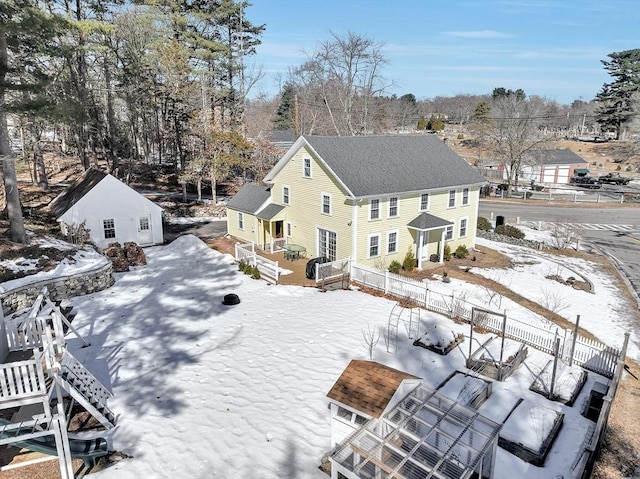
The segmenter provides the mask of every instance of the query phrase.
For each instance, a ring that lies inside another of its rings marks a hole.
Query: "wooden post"
[[[549,394],[548,399],[553,401],[554,388],[556,379],[559,350],[560,338],[556,335],[554,343],[554,354],[552,374],[551,382],[549,390]]]
[[[575,347],[578,335],[579,325],[580,319],[580,315],[577,315],[576,322],[573,333],[571,349],[569,360],[569,366],[572,366],[573,364],[574,355],[575,351]]]
[[[500,359],[500,363],[498,373],[498,380],[502,382],[502,365],[503,359],[504,347],[506,328],[506,324],[507,318],[506,314],[504,315],[503,316],[503,321],[501,335],[501,340]]]

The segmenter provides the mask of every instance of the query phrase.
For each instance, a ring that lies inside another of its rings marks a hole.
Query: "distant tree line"
[[[400,96],[388,94],[394,83],[381,75],[382,67],[388,63],[382,44],[365,35],[330,33],[300,65],[294,65],[281,75],[283,89],[276,97],[248,97],[264,75],[259,68],[248,66],[248,60],[255,52],[266,26],[253,24],[246,19],[247,0],[74,0],[3,0],[0,4],[0,156],[3,160],[4,213],[10,220],[12,240],[25,241],[21,214],[10,134],[18,137],[34,180],[44,190],[48,189],[45,149],[76,157],[84,169],[97,165],[125,177],[131,166],[142,163],[160,165],[176,173],[183,186],[194,184],[199,194],[206,183],[215,190],[216,183],[233,177],[260,180],[282,152],[257,137],[260,130],[291,129],[297,134],[362,135],[448,128],[472,132],[513,172],[514,182],[522,156],[548,134],[577,135],[598,125],[622,137],[638,118],[638,50],[611,54],[604,66],[614,79],[593,101],[575,100],[570,106],[498,87],[492,94],[417,99],[411,92]],[[518,149],[508,145],[514,130],[528,130]]]

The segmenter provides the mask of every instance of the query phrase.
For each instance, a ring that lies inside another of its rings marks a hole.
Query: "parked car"
[[[632,179],[621,176],[618,172],[613,172],[605,175],[600,176],[597,180],[601,183],[611,184],[618,185],[627,185]]]
[[[592,189],[598,189],[602,187],[596,178],[591,177],[587,176],[577,176],[570,178],[570,183],[580,187]]]

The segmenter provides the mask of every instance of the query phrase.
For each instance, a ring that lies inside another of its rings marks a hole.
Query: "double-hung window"
[[[398,232],[396,231],[390,231],[387,235],[387,254],[392,254],[397,252],[398,250]]]
[[[290,203],[290,190],[289,186],[283,186],[282,189],[282,201],[283,205],[289,205]]]
[[[311,178],[312,174],[311,165],[311,159],[309,158],[304,158],[303,161],[303,176],[307,178]]]
[[[469,203],[469,188],[464,188],[462,191],[462,205],[468,205]]]
[[[104,235],[105,239],[112,239],[116,237],[115,227],[115,223],[114,219],[107,219],[103,220],[103,225]]]
[[[373,234],[369,236],[369,258],[371,258],[379,256],[380,252],[380,235],[378,234]]]
[[[398,215],[398,208],[399,198],[397,197],[389,197],[388,202],[388,217],[392,218],[393,217],[397,217]]]
[[[380,218],[380,200],[378,199],[371,199],[369,203],[370,209],[370,220],[376,220]]]
[[[446,227],[445,234],[445,240],[452,240],[453,238],[454,226],[452,225],[450,225]]]
[[[448,195],[448,207],[451,208],[455,207],[456,195],[456,190],[449,190]]]
[[[238,212],[238,229],[240,230],[244,230],[244,216],[242,212]]]
[[[461,220],[460,218],[459,229],[459,237],[465,237],[467,234],[467,218],[462,218]]]
[[[321,210],[322,214],[329,215],[331,215],[331,195],[327,193],[322,193],[322,203]]]
[[[428,210],[429,204],[429,194],[427,193],[422,193],[420,197],[420,206],[419,211],[423,212]]]

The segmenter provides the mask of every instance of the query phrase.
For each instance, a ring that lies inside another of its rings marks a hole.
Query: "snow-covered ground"
[[[272,286],[238,272],[232,257],[213,251],[194,236],[184,236],[165,246],[146,249],[148,265],[118,275],[115,285],[107,290],[71,300],[78,313],[73,324],[92,346],[85,348],[71,335],[69,350],[115,393],[109,404],[118,417],[118,426],[111,434],[114,448],[129,457],[94,475],[97,479],[156,478],[325,478],[317,467],[330,445],[330,414],[326,394],[351,359],[370,359],[363,332],[386,327],[395,302],[354,290],[325,292],[296,286]],[[525,364],[504,383],[493,382],[492,396],[480,408],[480,413],[501,423],[520,397],[535,406],[565,413],[565,423],[543,468],[535,467],[498,448],[495,478],[500,479],[552,477],[568,477],[594,424],[580,415],[590,387],[598,377],[592,373],[573,408],[549,401],[527,389],[551,358],[530,348]],[[488,271],[497,280],[501,277],[513,289],[528,297],[545,288],[560,289],[570,306],[565,315],[581,314],[581,324],[614,347],[622,346],[625,319],[610,308],[625,301],[607,279],[587,263],[570,264],[580,269],[596,284],[594,296],[544,279],[547,268],[537,254],[532,264],[499,273]],[[389,354],[382,338],[374,349],[372,359],[423,378],[426,386],[434,388],[456,370],[465,371],[464,360],[469,351],[468,339],[445,357],[413,345],[401,333],[396,354]],[[509,316],[543,324],[547,321],[506,299],[493,297],[484,289],[454,280],[450,284],[438,283],[438,289],[454,288],[471,300],[508,310]],[[420,333],[427,331],[427,324],[450,328],[452,335],[469,333],[468,326],[422,310]],[[221,304],[227,293],[237,293],[242,302],[232,307]],[[494,243],[489,244],[511,256],[524,258],[525,253]],[[525,423],[521,434],[529,439],[532,432]],[[637,337],[630,355],[638,359]],[[537,273],[523,276],[528,268],[541,268]],[[490,337],[473,333],[480,343]]]

